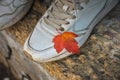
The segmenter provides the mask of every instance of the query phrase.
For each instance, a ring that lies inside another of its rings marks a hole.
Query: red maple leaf
[[[69,52],[74,54],[78,53],[79,49],[78,45],[76,44],[78,44],[76,40],[74,38],[78,36],[74,33],[72,32],[64,32],[62,33],[61,33],[57,35],[53,38],[54,46],[54,47],[56,50],[56,52],[60,53],[64,48]]]

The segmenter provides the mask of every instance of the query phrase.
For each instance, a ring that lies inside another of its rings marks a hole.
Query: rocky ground
[[[68,58],[59,61],[47,63],[40,63],[48,72],[50,75],[54,77],[58,80],[120,80],[120,39],[120,1],[115,8],[108,14],[107,14],[105,18],[100,21],[96,26],[87,42],[80,48],[80,54],[68,57]],[[39,0],[35,0],[35,2],[31,10],[25,18],[20,21],[12,27],[6,30],[8,32],[9,32],[14,35],[17,41],[22,45],[23,45],[30,32],[31,32],[39,19],[46,9],[44,5],[42,4],[40,5],[38,1]],[[2,70],[4,70],[3,68]]]

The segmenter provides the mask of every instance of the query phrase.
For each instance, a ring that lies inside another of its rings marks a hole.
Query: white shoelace
[[[44,18],[44,20],[46,24],[51,26],[58,30],[63,31],[65,31],[63,30],[65,29],[60,26],[64,24],[65,25],[69,24],[69,22],[65,20],[68,19],[74,19],[77,17],[74,15],[70,14],[71,11],[79,9],[79,10],[83,9],[83,6],[79,7],[81,6],[79,5],[83,3],[84,4],[88,3],[89,0],[71,0],[73,1],[69,0],[56,0],[53,4],[52,2],[52,7],[50,11],[47,12],[49,12],[47,17]]]

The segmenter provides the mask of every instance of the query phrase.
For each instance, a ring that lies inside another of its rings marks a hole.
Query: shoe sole
[[[0,30],[3,30],[13,25],[23,18],[27,13],[31,7],[31,6],[33,2],[33,0],[29,0],[31,1],[25,4],[28,4],[26,6],[28,7],[24,7],[23,11],[18,15],[17,15],[10,21],[6,24],[0,27]]]

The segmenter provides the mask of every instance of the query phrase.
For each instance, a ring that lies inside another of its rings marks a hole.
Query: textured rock
[[[13,64],[14,66],[15,64],[17,68],[18,66],[22,71],[26,71],[29,76],[35,78],[32,80],[38,80],[38,78],[39,77],[34,75],[45,74],[50,74],[52,77],[51,79],[49,76],[46,76],[50,78],[44,79],[45,80],[50,79],[48,80],[53,80],[53,77],[56,78],[58,80],[119,80],[120,78],[120,33],[120,3],[103,19],[97,24],[91,35],[88,40],[80,49],[80,54],[76,55],[73,55],[62,60],[57,61],[48,63],[40,63],[34,62],[34,65],[33,62],[32,61],[27,59],[28,58],[24,56],[24,52],[19,53],[19,51],[22,51],[22,47],[25,41],[29,34],[33,29],[38,20],[45,11],[46,10],[44,5],[39,5],[39,2],[36,0],[35,1],[34,5],[31,10],[26,17],[8,29],[2,32],[2,33],[6,38],[7,36],[8,43],[10,46],[11,47],[15,46],[12,51],[13,51],[12,56],[15,59],[10,62],[12,67],[14,68]],[[41,66],[49,73],[43,73],[39,72],[43,69],[36,70],[36,67],[41,67]],[[11,63],[14,62],[16,61],[20,62],[16,64]],[[33,67],[34,66],[34,68],[29,67],[30,63]],[[10,40],[8,39],[12,39],[13,40],[11,44]],[[19,43],[20,43],[18,47],[18,45],[15,45]],[[20,64],[23,62],[24,62],[24,64]],[[28,67],[23,67],[25,65]],[[40,75],[43,76],[45,75]],[[41,79],[39,78],[41,80],[43,79]]]

